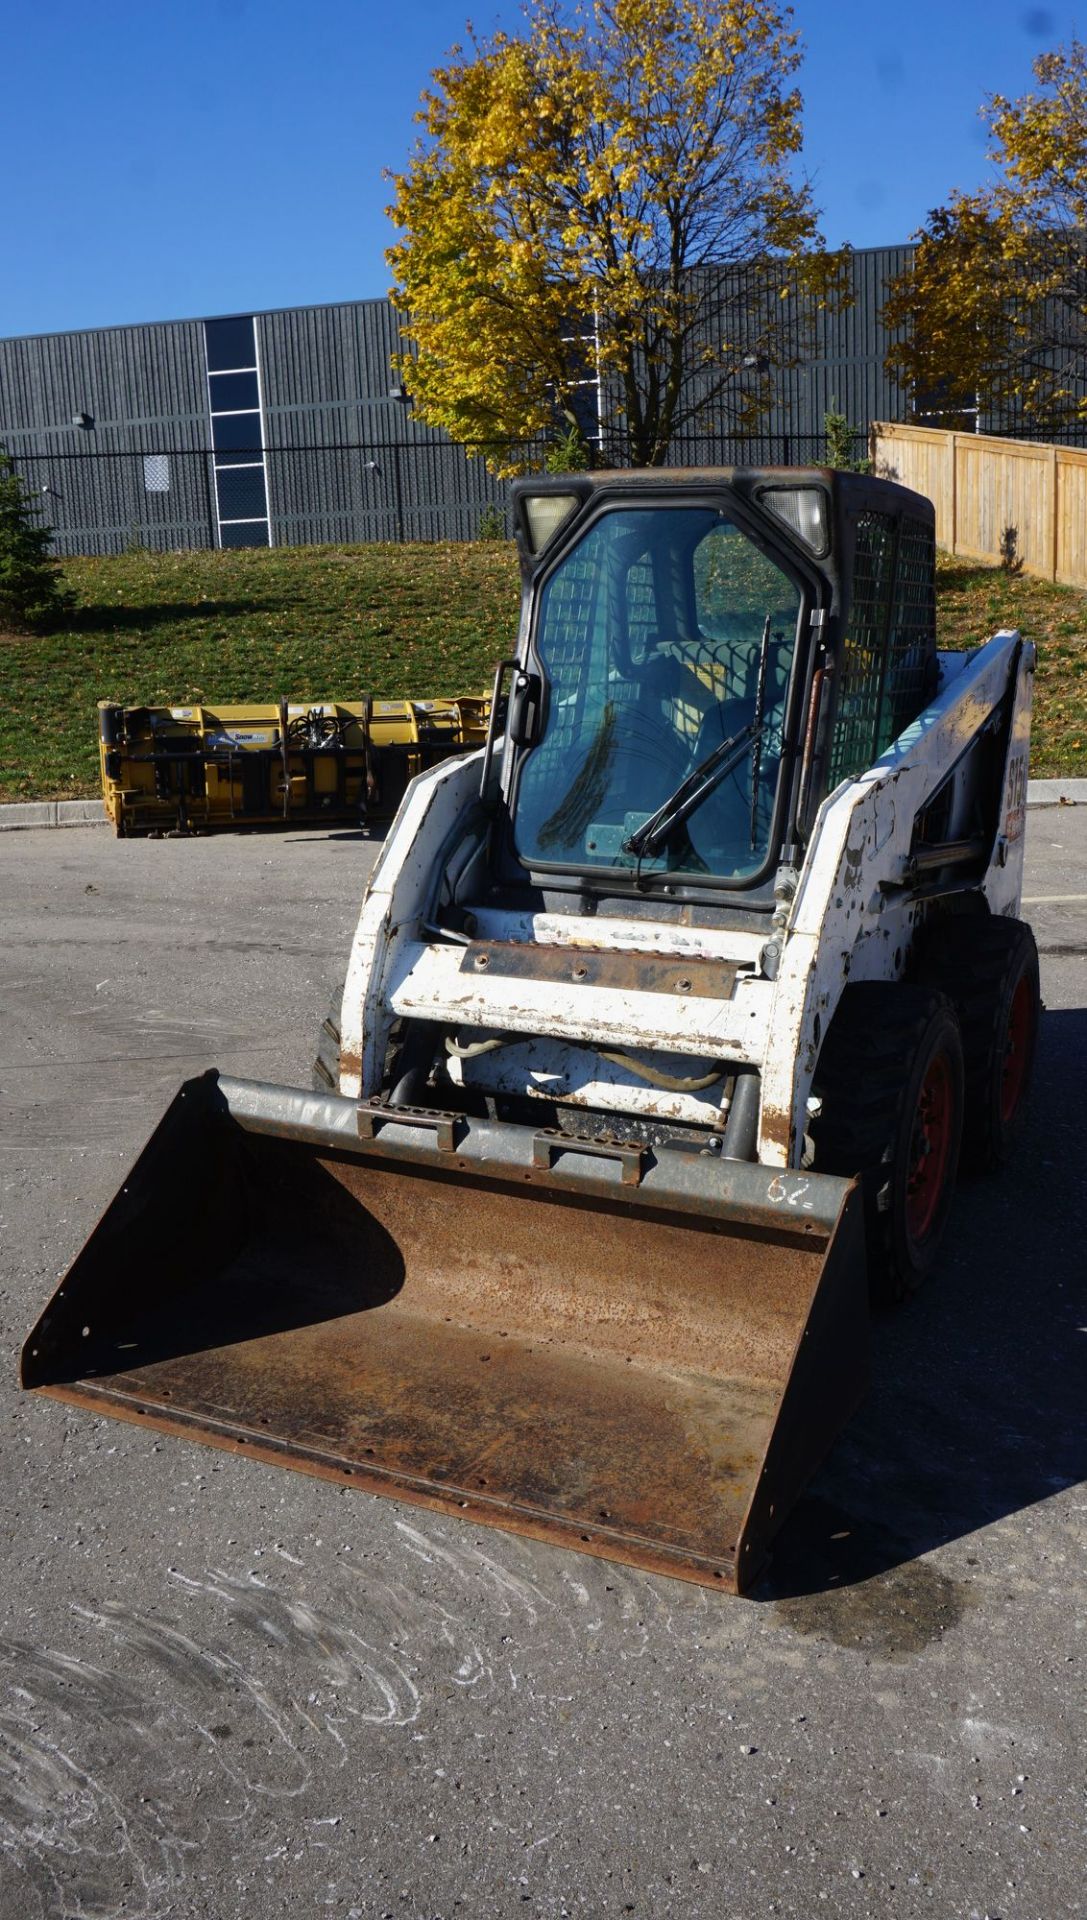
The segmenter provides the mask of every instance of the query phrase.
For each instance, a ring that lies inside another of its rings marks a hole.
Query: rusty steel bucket
[[[678,1146],[643,1150],[478,1120],[378,1107],[210,1074],[185,1084],[27,1341],[22,1358],[22,1384],[85,1406],[601,1556],[738,1591],[757,1575],[774,1532],[858,1400],[867,1379],[868,1309],[858,1196],[846,1180],[785,1173]]]

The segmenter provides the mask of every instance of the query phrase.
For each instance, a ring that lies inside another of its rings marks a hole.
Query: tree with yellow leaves
[[[402,375],[422,420],[484,450],[493,467],[511,473],[524,464],[523,442],[574,433],[586,460],[602,453],[593,429],[599,424],[609,457],[641,466],[662,464],[677,433],[704,417],[720,428],[752,420],[766,401],[768,368],[795,355],[796,304],[834,293],[836,268],[822,254],[809,187],[794,175],[801,144],[801,98],[792,81],[802,59],[789,12],[762,0],[527,0],[524,31],[455,49],[422,98],[422,135],[388,212],[402,237],[387,255],[396,280],[392,297],[407,315]]]
[[[950,425],[959,411],[977,405],[1010,423],[1018,419],[1045,433],[1087,418],[1087,48],[1076,40],[1035,60],[1032,70],[1041,90],[1014,101],[995,94],[981,108],[998,177],[991,189],[952,195],[947,206],[934,210],[918,237],[913,266],[892,283],[884,320],[905,333],[888,358],[888,368],[911,385],[918,400],[936,398]]]

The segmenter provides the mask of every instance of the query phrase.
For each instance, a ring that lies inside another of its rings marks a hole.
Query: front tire
[[[824,1043],[812,1088],[822,1105],[810,1123],[816,1169],[859,1178],[863,1195],[872,1303],[892,1306],[917,1289],[934,1264],[953,1200],[963,1123],[964,1081],[962,1048],[955,1010],[945,995],[922,988],[879,982],[847,986]]]

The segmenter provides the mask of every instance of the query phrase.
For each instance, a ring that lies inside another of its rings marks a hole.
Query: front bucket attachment
[[[489,1122],[387,1109],[208,1075],[183,1087],[25,1345],[22,1383],[70,1401],[637,1566],[739,1590],[756,1576],[773,1533],[861,1395],[867,1373],[868,1305],[857,1194],[845,1180],[780,1172],[677,1146],[644,1151]]]

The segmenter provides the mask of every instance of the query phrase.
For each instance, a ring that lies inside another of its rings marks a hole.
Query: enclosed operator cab
[[[827,470],[723,471],[658,475],[640,472],[518,482],[514,491],[527,623],[511,682],[500,872],[505,884],[676,895],[737,893],[753,903],[768,890],[785,850],[801,844],[824,792],[869,766],[926,704],[936,685],[933,510],[930,503],[888,482]]]

